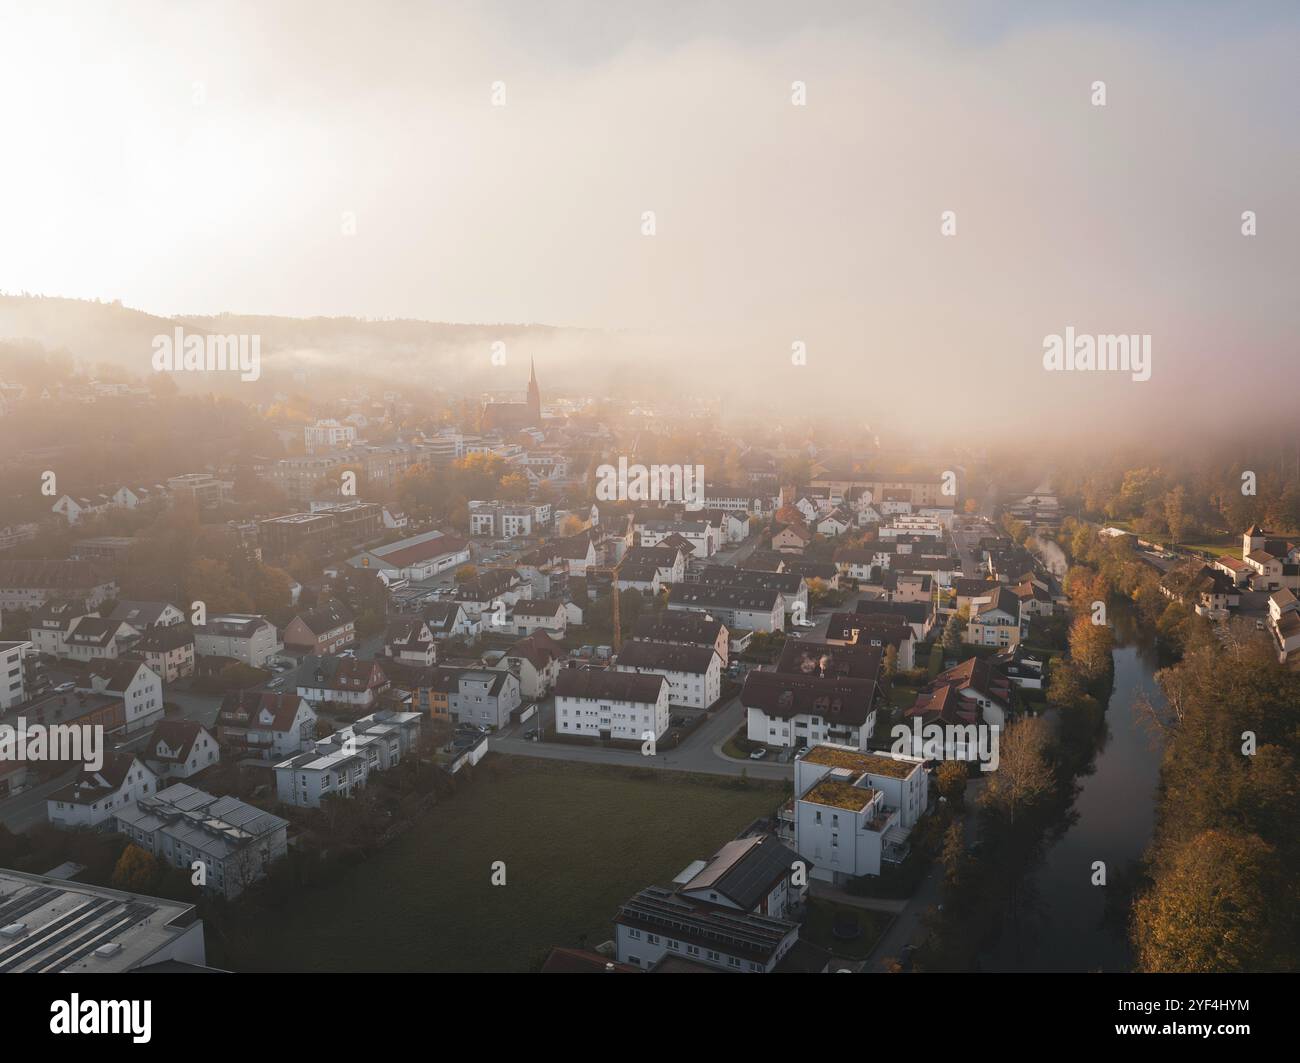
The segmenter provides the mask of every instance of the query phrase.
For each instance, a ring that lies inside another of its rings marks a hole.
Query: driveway
[[[489,749],[503,754],[630,767],[647,767],[704,774],[739,776],[742,772],[751,778],[769,780],[792,780],[793,766],[769,761],[734,760],[721,753],[721,747],[742,723],[744,709],[734,697],[730,702],[711,714],[709,720],[692,732],[678,748],[647,757],[633,751],[551,741],[533,741],[519,737],[511,731],[495,733],[489,740]]]
[[[920,946],[926,933],[922,921],[927,912],[941,902],[943,874],[942,860],[936,858],[913,894],[907,901],[864,965],[864,971],[880,973],[888,971],[888,960],[901,958],[905,945]],[[984,779],[968,780],[965,795],[966,812],[963,817],[963,837],[968,848],[976,839],[978,818],[976,804]]]

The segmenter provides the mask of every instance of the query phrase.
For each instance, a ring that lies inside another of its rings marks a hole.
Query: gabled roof
[[[707,610],[712,607],[770,612],[776,608],[781,597],[781,592],[774,590],[740,587],[727,587],[710,584],[693,584],[680,583],[671,585],[669,600],[671,604]]]
[[[486,602],[511,589],[521,582],[518,572],[512,569],[490,569],[479,573],[475,578],[458,584],[455,590],[456,601],[466,601],[478,603]]]
[[[217,717],[217,724],[221,726],[259,729],[265,726],[275,732],[289,732],[302,706],[310,707],[302,697],[295,693],[273,693],[266,691],[241,691],[229,693],[223,698]],[[259,722],[259,716],[264,709],[274,714],[273,720],[268,726]]]
[[[924,624],[931,616],[932,606],[927,602],[890,602],[872,599],[859,601],[856,607],[856,614],[860,617],[893,617],[900,618],[910,624]]]
[[[388,681],[382,667],[374,661],[330,656],[307,656],[303,661],[298,672],[299,687],[349,691],[371,690],[384,686]]]
[[[146,630],[134,645],[134,649],[141,652],[169,652],[194,643],[194,631],[185,623],[152,627]]]
[[[163,613],[169,608],[178,608],[165,601],[141,601],[119,600],[113,611],[109,614],[109,618],[128,623],[139,630],[158,623]]]
[[[686,610],[662,610],[654,612],[643,613],[635,622],[632,639],[662,642],[680,642],[713,647],[724,628],[723,622],[701,612]]]
[[[146,745],[144,755],[151,760],[173,763],[184,763],[188,758],[195,742],[206,729],[198,721],[178,719],[161,721],[155,727]],[[158,750],[161,743],[171,752],[162,753]]]
[[[69,644],[104,647],[113,642],[122,626],[122,622],[94,616],[82,616],[69,630],[66,639]]]
[[[308,612],[300,613],[296,619],[300,620],[313,635],[319,635],[343,626],[353,621],[353,614],[344,604],[336,599],[330,599]]]
[[[1004,612],[1013,617],[1020,617],[1020,600],[1012,590],[1005,585],[999,585],[999,589],[990,601],[977,604],[972,613],[972,618],[998,611]]]
[[[373,549],[371,553],[378,557],[386,564],[398,568],[402,568],[448,556],[462,552],[466,547],[466,541],[458,537],[429,533],[426,533]]]
[[[551,599],[525,599],[517,602],[514,606],[512,611],[514,616],[553,617],[564,608],[562,601]]]
[[[656,704],[667,680],[662,676],[654,674],[573,668],[567,668],[560,671],[556,686],[556,696],[589,699],[606,699],[648,704]]]
[[[704,675],[718,658],[716,651],[712,646],[703,646],[634,640],[624,644],[616,660],[617,666],[648,670],[660,670]]]
[[[538,670],[544,669],[551,661],[567,656],[562,644],[543,631],[539,630],[513,644],[505,653],[502,660],[513,657],[526,659]]]
[[[138,761],[133,753],[110,751],[103,754],[103,761],[99,771],[84,768],[73,782],[49,795],[48,800],[70,804],[91,805],[121,789],[127,781],[127,775]]]
[[[744,911],[753,911],[778,884],[790,876],[796,855],[772,835],[733,840],[727,843],[709,858],[704,867],[680,887],[680,893],[715,893],[729,900]]]
[[[845,644],[806,639],[787,639],[776,667],[777,672],[800,675],[851,678],[878,681],[883,658],[882,648],[871,646],[867,641]]]
[[[758,708],[768,715],[788,718],[799,715],[813,715],[821,717],[831,724],[859,726],[866,722],[873,708],[878,688],[875,681],[842,677],[829,678],[791,673],[749,671],[739,699],[746,708]]]

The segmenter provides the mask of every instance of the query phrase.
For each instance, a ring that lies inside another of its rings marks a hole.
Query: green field
[[[1216,556],[1241,556],[1241,537],[1235,537],[1224,541],[1213,543],[1199,543],[1181,544],[1183,549],[1202,552]]]
[[[492,755],[480,765],[468,787],[432,808],[415,826],[365,863],[344,870],[330,884],[303,892],[273,918],[238,955],[210,958],[241,971],[525,971],[536,968],[553,945],[592,947],[611,937],[611,921],[618,904],[646,885],[667,883],[692,860],[705,858],[756,818],[769,814],[783,799],[782,788],[754,783],[742,790],[726,780],[659,772],[648,778],[625,771]],[[506,886],[490,885],[492,862],[506,862]]]

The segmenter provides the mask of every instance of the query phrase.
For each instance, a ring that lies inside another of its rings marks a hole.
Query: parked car
[[[766,748],[759,748],[751,752],[749,759],[756,761],[764,759],[767,754]]]
[[[72,682],[64,682],[54,687],[53,691],[60,694],[70,692],[75,689],[75,684]]]

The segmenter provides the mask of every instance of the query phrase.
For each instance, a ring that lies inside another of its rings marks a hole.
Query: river
[[[1138,631],[1130,615],[1111,611],[1116,630],[1114,686],[1107,713],[1106,732],[1098,747],[1092,774],[1082,776],[1072,811],[1076,818],[1045,852],[1040,864],[1030,871],[1020,893],[1025,898],[1016,917],[1005,920],[995,944],[981,956],[980,969],[996,971],[1123,971],[1131,968],[1131,954],[1124,931],[1128,900],[1116,894],[1123,889],[1121,879],[1142,856],[1152,837],[1161,750],[1136,710],[1137,695],[1144,692],[1159,706],[1164,702],[1153,676],[1160,665],[1150,637]],[[1094,861],[1105,862],[1107,886],[1092,885]]]

